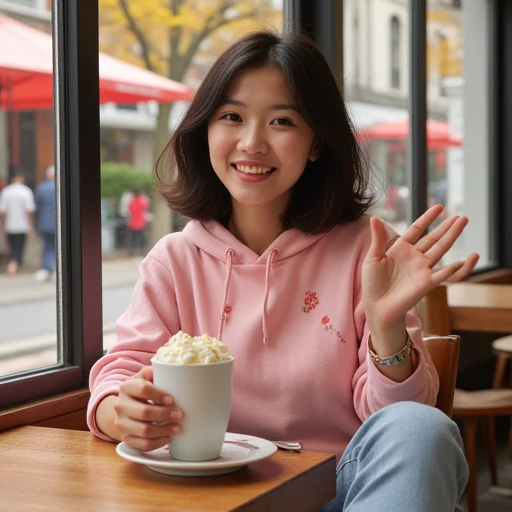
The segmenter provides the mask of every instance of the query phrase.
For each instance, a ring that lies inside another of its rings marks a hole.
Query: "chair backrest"
[[[436,404],[436,408],[438,408],[448,416],[451,417],[453,408],[454,390],[455,391],[460,349],[460,336],[456,335],[448,336],[431,336],[424,338],[424,342],[428,350],[439,377],[439,391]]]
[[[436,287],[426,294],[419,305],[420,316],[422,321],[422,331],[424,336],[433,335],[450,336],[452,331],[448,303],[446,286],[442,285]]]
[[[422,323],[422,329],[424,340],[437,371],[439,377],[440,387],[436,407],[451,417],[453,406],[453,400],[456,383],[460,349],[460,336],[451,335],[451,326],[446,286],[440,285],[428,292],[419,305],[419,310]]]

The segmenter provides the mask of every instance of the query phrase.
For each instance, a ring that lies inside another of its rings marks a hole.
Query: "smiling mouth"
[[[249,166],[245,165],[231,164],[234,169],[245,174],[258,175],[268,174],[273,172],[277,169],[276,167],[260,166]]]

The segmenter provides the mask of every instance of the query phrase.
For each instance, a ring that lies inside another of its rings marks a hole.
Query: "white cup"
[[[230,415],[232,372],[233,360],[207,364],[175,364],[152,361],[154,384],[159,388],[164,390],[173,397],[174,405],[183,411],[183,417],[180,423],[182,430],[179,434],[173,435],[169,447],[172,458],[185,461],[202,461],[211,460],[219,457],[224,440]]]

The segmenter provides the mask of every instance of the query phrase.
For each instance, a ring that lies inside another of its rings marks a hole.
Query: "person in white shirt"
[[[9,275],[14,276],[22,263],[24,250],[27,234],[32,234],[34,230],[33,220],[35,208],[34,196],[30,188],[25,185],[25,178],[22,173],[18,172],[13,175],[11,184],[5,187],[0,194],[0,223],[2,223],[6,232],[10,250],[7,271]]]

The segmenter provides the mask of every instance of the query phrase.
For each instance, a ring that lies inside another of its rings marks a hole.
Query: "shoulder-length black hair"
[[[354,220],[361,216],[374,201],[369,189],[369,166],[357,142],[340,92],[329,66],[318,47],[306,36],[299,33],[275,34],[268,31],[249,34],[237,41],[218,58],[203,81],[185,115],[156,163],[155,171],[158,182],[158,193],[166,202],[169,208],[189,218],[202,220],[213,219],[226,223],[231,213],[231,198],[228,191],[216,175],[210,162],[206,127],[214,113],[222,103],[229,85],[235,74],[244,69],[272,65],[279,69],[302,116],[313,130],[320,152],[316,162],[308,161],[303,173],[293,188],[290,204],[282,219],[285,229],[294,227],[309,233],[326,231],[336,225]]]

